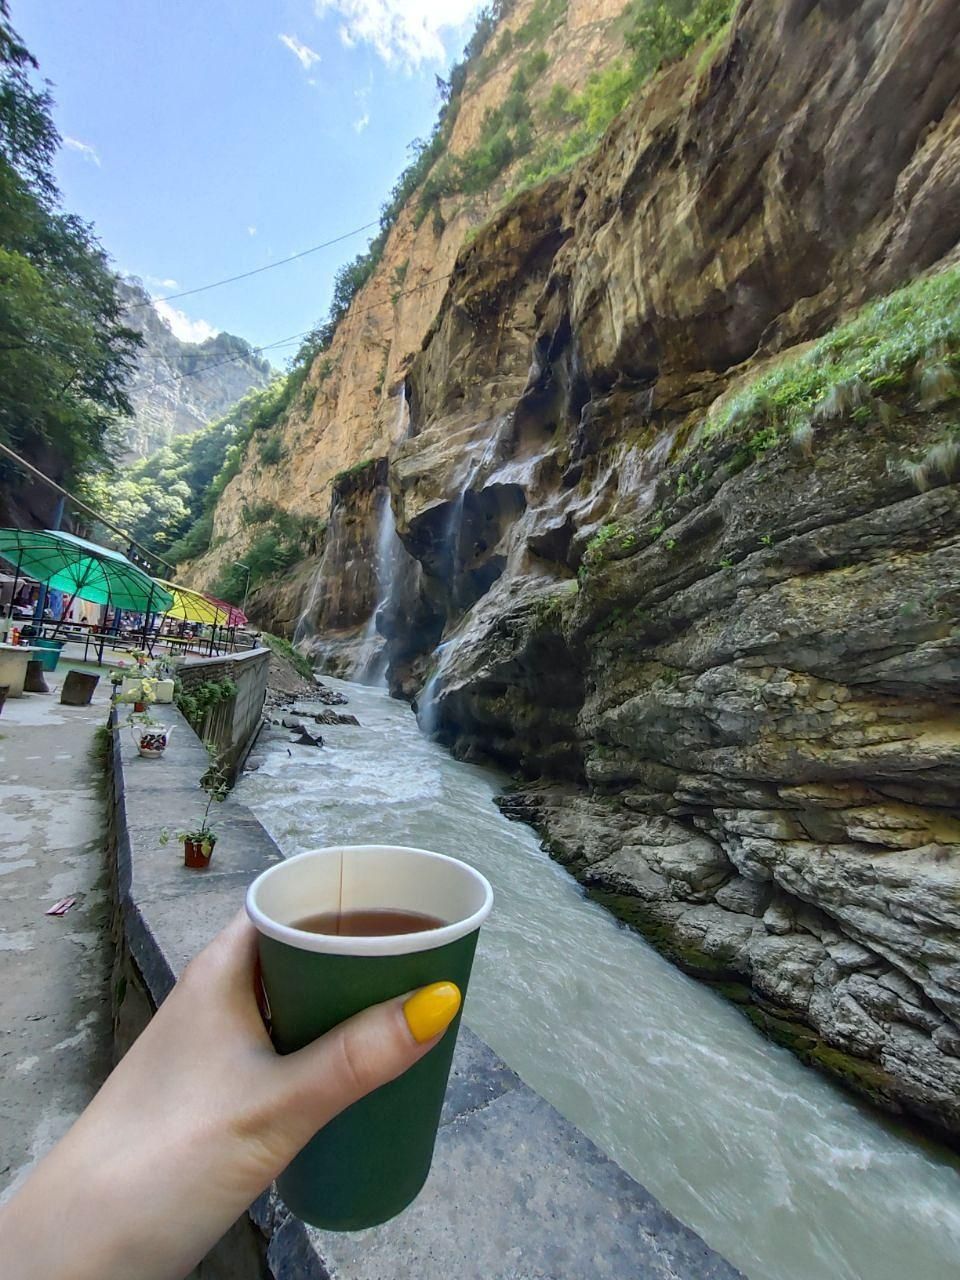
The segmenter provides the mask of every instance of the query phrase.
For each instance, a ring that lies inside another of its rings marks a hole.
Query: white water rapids
[[[542,851],[532,830],[504,819],[491,801],[502,782],[492,771],[460,763],[420,734],[411,711],[379,690],[328,680],[347,695],[362,727],[323,727],[324,749],[280,745],[270,749],[258,771],[244,776],[237,789],[288,855],[326,844],[384,842],[418,845],[462,856],[489,877],[497,894],[493,914],[484,930],[466,1006],[466,1020],[522,1077],[751,1280],[947,1280],[960,1270],[960,1173],[955,1162],[885,1122],[764,1038],[727,1002],[662,959],[650,946],[585,897],[577,883]]]

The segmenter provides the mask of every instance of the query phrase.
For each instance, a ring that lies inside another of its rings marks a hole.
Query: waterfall
[[[419,729],[426,737],[431,738],[435,736],[439,727],[438,702],[437,694],[440,687],[446,663],[446,656],[452,648],[453,641],[449,640],[439,644],[435,651],[437,662],[431,674],[418,695],[416,716]]]
[[[493,463],[500,441],[500,435],[507,418],[502,418],[484,442],[483,447],[471,461],[456,498],[452,502],[446,523],[445,536],[450,549],[451,563],[451,584],[457,572],[457,554],[460,541],[466,495],[473,487],[481,473]],[[455,636],[437,646],[435,652],[437,659],[436,666],[417,697],[417,721],[422,733],[428,737],[435,737],[439,727],[439,706],[438,695],[449,655],[455,644]]]
[[[306,604],[299,615],[294,631],[292,642],[295,648],[301,645],[315,633],[315,627],[313,623],[317,603],[321,594],[323,576],[321,561],[311,585]]]
[[[386,669],[386,648],[380,641],[376,625],[377,614],[390,598],[397,561],[396,550],[396,532],[389,488],[384,488],[380,503],[377,520],[377,535],[375,547],[375,564],[377,588],[376,600],[368,618],[356,667],[357,678],[367,684],[378,684],[383,681]]]

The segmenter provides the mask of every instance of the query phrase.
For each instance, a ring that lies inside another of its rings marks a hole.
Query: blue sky
[[[407,143],[428,132],[437,112],[435,77],[460,55],[479,5],[473,0],[86,0],[12,0],[12,21],[53,85],[55,120],[65,140],[56,168],[66,207],[92,222],[118,270],[140,276],[156,296],[188,289],[286,257],[373,220],[407,159]],[[335,268],[367,247],[368,233],[252,279],[172,302],[174,329],[194,341],[212,330],[226,329],[260,345],[308,329],[327,312]],[[279,367],[296,346],[268,354]]]

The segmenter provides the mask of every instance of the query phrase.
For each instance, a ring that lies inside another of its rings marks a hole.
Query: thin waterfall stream
[[[361,727],[324,726],[325,747],[320,752],[275,739],[258,750],[259,769],[242,777],[237,795],[253,809],[287,856],[326,844],[387,842],[425,846],[462,856],[489,877],[497,894],[494,912],[483,933],[465,1013],[468,1022],[520,1075],[674,1212],[753,1280],[940,1280],[957,1273],[960,1250],[960,1167],[948,1154],[882,1119],[755,1031],[734,1006],[669,964],[635,933],[619,925],[543,852],[532,830],[504,819],[492,802],[504,782],[494,771],[457,761],[420,733],[411,710],[379,689],[328,679],[347,695]]]

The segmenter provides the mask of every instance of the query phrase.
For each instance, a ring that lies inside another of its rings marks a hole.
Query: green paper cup
[[[279,1053],[294,1052],[364,1008],[437,981],[452,980],[465,996],[480,928],[492,905],[492,889],[485,878],[462,861],[416,848],[373,845],[323,848],[288,859],[261,874],[248,889],[246,911],[258,930],[263,985],[269,1005],[272,1038]],[[346,1231],[374,1226],[395,1216],[416,1197],[428,1175],[460,1017],[459,1013],[439,1043],[406,1073],[353,1105],[318,1132],[278,1179],[278,1190],[292,1212],[315,1227]],[[390,936],[362,937],[316,934],[292,927],[294,921],[337,908],[344,911],[387,909],[421,912],[449,922],[440,929]]]

